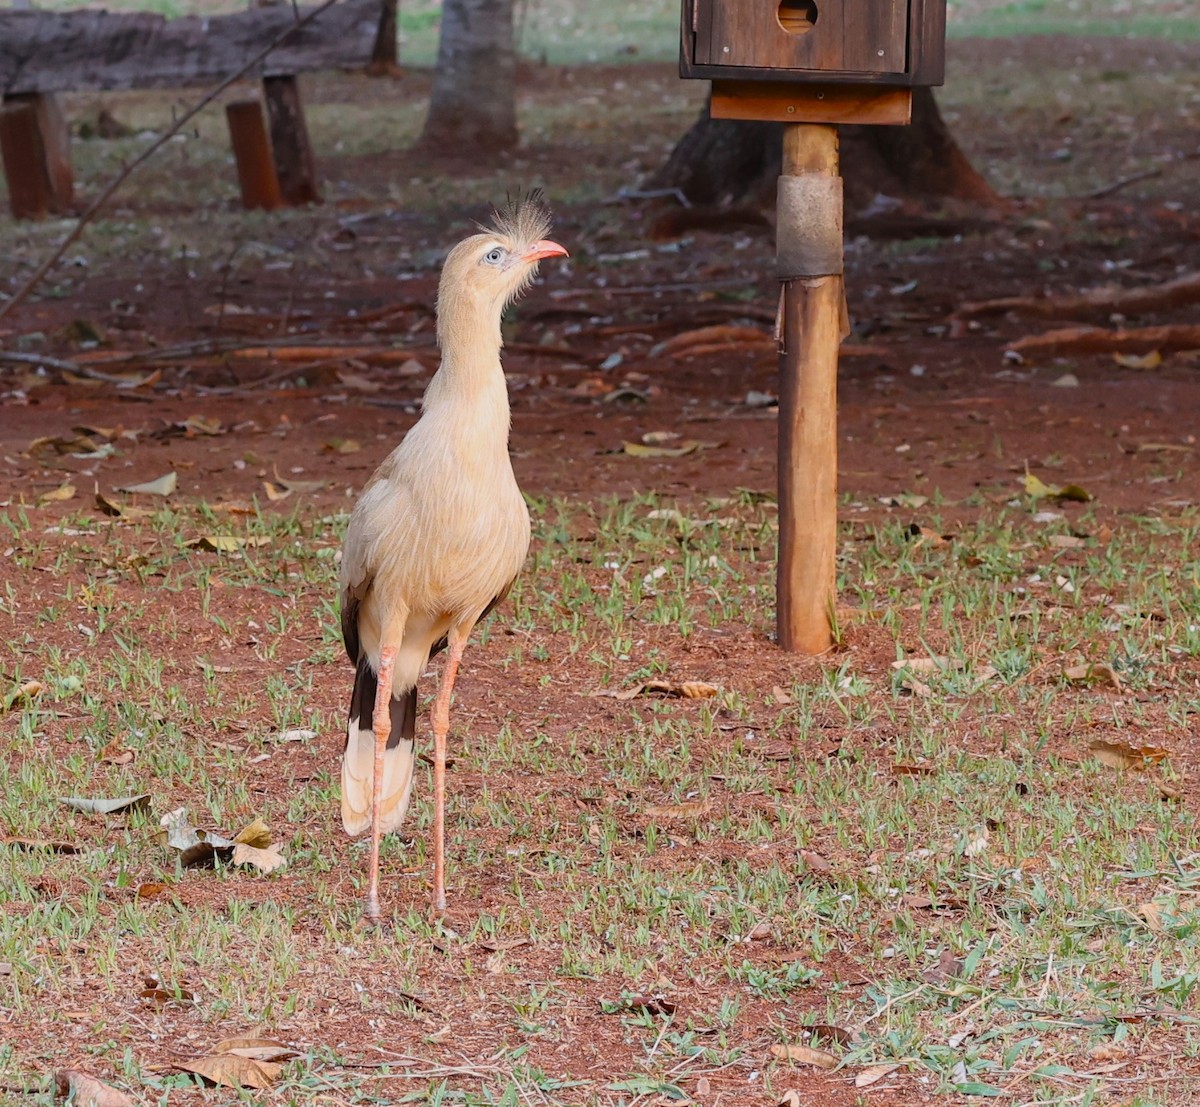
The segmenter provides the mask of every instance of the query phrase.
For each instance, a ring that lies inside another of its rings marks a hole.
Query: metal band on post
[[[843,270],[843,182],[841,177],[809,172],[779,177],[777,191],[776,275],[782,281],[841,274]]]

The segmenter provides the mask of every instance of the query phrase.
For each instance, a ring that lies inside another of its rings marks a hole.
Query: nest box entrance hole
[[[816,23],[818,16],[818,9],[814,0],[780,0],[777,15],[777,20],[784,31],[792,35],[801,35],[810,31]]]

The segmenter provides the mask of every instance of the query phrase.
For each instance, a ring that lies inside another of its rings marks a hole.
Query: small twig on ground
[[[240,79],[286,40],[296,29],[305,25],[336,4],[339,0],[326,0],[285,29],[236,71],[222,81],[183,114],[136,158],[122,169],[83,212],[70,232],[50,255],[6,302],[0,305],[0,319],[23,301],[54,267],[73,243],[77,241],[86,227],[104,207],[125,181],[201,111]]]
[[[131,382],[124,378],[99,371],[88,366],[64,359],[35,354],[0,350],[0,362],[31,365],[53,369],[59,372],[68,372],[89,379],[129,387]]]
[[[1162,168],[1154,168],[1149,170],[1120,179],[1084,194],[1084,198],[1091,199],[1097,199],[1107,197],[1132,184],[1162,175]]]

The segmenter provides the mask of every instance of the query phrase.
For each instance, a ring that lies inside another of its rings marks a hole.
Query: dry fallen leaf
[[[114,736],[98,754],[97,757],[100,762],[116,765],[126,765],[132,762],[136,756],[133,750],[123,746],[120,738]]]
[[[1064,669],[1064,677],[1069,681],[1074,683],[1108,685],[1118,692],[1122,690],[1122,683],[1119,675],[1111,665],[1100,663],[1085,663],[1079,665],[1071,666]]]
[[[62,1098],[70,1098],[74,1107],[136,1107],[136,1101],[127,1094],[102,1082],[91,1076],[77,1070],[61,1069],[54,1073],[56,1094]]]
[[[1148,929],[1156,934],[1162,934],[1166,931],[1163,919],[1163,907],[1159,904],[1152,901],[1136,905],[1135,913],[1144,921]]]
[[[1139,370],[1147,370],[1156,368],[1162,364],[1163,360],[1162,354],[1157,350],[1153,350],[1146,354],[1142,355],[1119,353],[1113,353],[1113,360],[1122,367]]]
[[[177,488],[177,475],[174,470],[154,480],[131,485],[118,487],[116,491],[128,493],[153,495],[165,497],[170,496]]]
[[[239,866],[253,866],[263,873],[268,874],[286,865],[286,859],[274,848],[260,848],[243,843],[239,843],[233,848],[232,863]]]
[[[782,1097],[778,1102],[777,1107],[803,1107],[799,1092],[794,1089],[789,1089],[784,1093]]]
[[[923,674],[935,674],[963,668],[965,664],[964,660],[935,655],[924,657],[910,657],[892,662],[890,667],[895,671],[907,670],[911,672]]]
[[[704,816],[712,807],[712,798],[706,798],[673,805],[650,805],[645,808],[645,814],[651,817],[670,818],[692,818]]]
[[[826,874],[832,871],[832,865],[822,854],[810,849],[800,849],[800,856],[807,867],[812,873]]]
[[[31,680],[23,683],[5,696],[0,707],[0,713],[7,712],[19,705],[23,706],[29,704],[42,693],[45,687],[40,681]]]
[[[935,964],[922,971],[922,978],[927,982],[933,984],[939,984],[958,975],[962,969],[962,964],[955,956],[952,950],[944,948]]]
[[[646,458],[677,458],[685,456],[704,448],[709,448],[713,444],[701,442],[697,440],[686,440],[674,446],[657,445],[626,441],[622,442],[622,450],[627,456]]]
[[[260,1061],[233,1053],[221,1053],[197,1058],[191,1061],[177,1064],[178,1069],[196,1074],[210,1084],[233,1088],[268,1089],[278,1078],[283,1068],[282,1064],[266,1061]]]
[[[144,980],[144,986],[139,993],[139,997],[146,1003],[159,1008],[168,1006],[193,1007],[198,1003],[196,993],[186,987],[164,983],[156,976],[147,976]]]
[[[271,540],[269,536],[261,535],[236,536],[230,535],[203,535],[188,543],[189,547],[213,552],[230,553],[237,552],[249,548],[255,548],[269,544]]]
[[[1168,758],[1170,752],[1163,748],[1152,746],[1136,747],[1120,742],[1112,742],[1101,739],[1093,739],[1088,746],[1089,752],[1104,765],[1119,770],[1143,771],[1150,765],[1156,764]]]
[[[70,483],[65,483],[56,488],[40,494],[37,499],[37,503],[40,505],[51,502],[64,501],[72,499],[76,493],[76,487]]]
[[[340,383],[347,387],[366,393],[374,393],[382,390],[383,384],[369,379],[357,373],[347,370],[336,370],[336,376]]]
[[[120,504],[97,491],[95,495],[95,504],[102,514],[110,517],[134,519],[151,516],[153,512],[149,509]]]
[[[169,891],[171,885],[161,882],[145,882],[138,885],[135,892],[137,899],[154,899],[159,897]]]
[[[354,439],[342,438],[339,437],[331,439],[324,443],[322,448],[327,451],[343,455],[358,452],[362,448],[361,443]]]
[[[86,813],[107,815],[130,811],[145,810],[149,805],[151,797],[149,793],[113,798],[59,797],[59,802],[69,807]]]
[[[213,1049],[214,1054],[231,1054],[262,1062],[276,1062],[288,1060],[301,1056],[301,1051],[295,1048],[274,1040],[257,1038],[234,1038],[221,1041]]]
[[[270,829],[267,823],[262,818],[256,818],[253,822],[241,830],[234,838],[234,843],[243,844],[264,850],[271,845],[272,839]]]
[[[771,1054],[779,1060],[788,1060],[801,1064],[809,1065],[827,1071],[837,1068],[838,1058],[827,1051],[798,1044],[772,1045]]]
[[[862,1088],[869,1087],[896,1070],[901,1066],[897,1063],[886,1063],[871,1066],[864,1068],[856,1075],[854,1083],[856,1088]]]
[[[695,681],[673,682],[656,680],[642,683],[630,688],[617,691],[601,690],[591,694],[599,696],[608,696],[620,700],[630,700],[641,695],[657,694],[687,698],[709,698],[717,695],[721,689],[707,682]]]
[[[72,843],[60,840],[36,839],[14,836],[6,836],[0,839],[0,843],[18,849],[29,851],[43,851],[65,855],[74,855],[82,852],[82,848]]]

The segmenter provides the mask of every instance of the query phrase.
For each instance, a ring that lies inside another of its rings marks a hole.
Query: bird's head
[[[551,214],[540,193],[536,191],[520,202],[511,202],[502,210],[495,211],[491,222],[453,248],[444,263],[438,294],[439,338],[447,332],[447,327],[459,313],[483,313],[495,319],[497,327],[501,313],[534,279],[540,259],[556,256],[570,256],[563,246],[547,238],[551,224]]]

